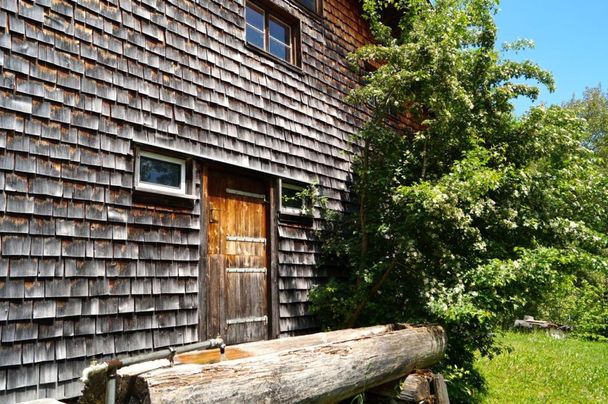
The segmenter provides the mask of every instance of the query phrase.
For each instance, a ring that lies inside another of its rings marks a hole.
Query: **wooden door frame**
[[[280,180],[277,178],[269,179],[269,191],[268,228],[270,239],[268,255],[270,263],[270,278],[267,286],[269,310],[268,308],[269,322],[269,339],[279,338],[280,328],[279,297],[279,274],[278,265],[279,247],[278,220],[280,205]]]
[[[278,178],[269,176],[252,170],[245,170],[222,164],[210,162],[201,162],[202,167],[200,171],[201,178],[200,221],[200,239],[201,247],[200,252],[198,288],[199,292],[199,303],[198,314],[199,324],[199,341],[217,337],[216,335],[208,335],[208,314],[209,282],[210,278],[208,252],[208,183],[210,170],[231,174],[241,175],[262,181],[266,183],[266,191],[269,198],[267,209],[267,235],[270,239],[270,243],[267,243],[267,259],[270,270],[267,280],[267,287],[268,335],[269,339],[278,338],[280,331],[279,296],[278,245],[278,216],[280,191]]]

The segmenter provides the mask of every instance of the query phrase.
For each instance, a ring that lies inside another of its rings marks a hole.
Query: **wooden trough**
[[[336,331],[289,338],[255,342],[226,347],[225,356],[221,361],[219,350],[195,351],[176,355],[173,364],[167,359],[141,363],[121,368],[116,373],[116,403],[131,403],[288,402],[335,402],[404,376],[416,369],[429,367],[441,360],[446,348],[446,335],[440,326],[413,326],[398,324]],[[104,401],[106,375],[89,375],[81,403],[96,403]]]

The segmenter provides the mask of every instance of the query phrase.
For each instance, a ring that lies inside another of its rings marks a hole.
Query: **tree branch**
[[[390,274],[396,265],[398,255],[396,254],[391,262],[385,271],[380,278],[368,293],[367,297],[362,300],[357,306],[353,313],[348,319],[345,323],[345,328],[350,328],[354,327],[364,309],[368,303],[380,289],[389,277]]]

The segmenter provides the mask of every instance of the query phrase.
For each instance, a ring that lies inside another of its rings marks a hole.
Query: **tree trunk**
[[[226,353],[228,360],[210,364],[200,363],[217,360],[218,354],[194,353],[178,355],[176,366],[157,368],[169,363],[165,360],[131,366],[118,370],[118,402],[175,403],[242,402],[335,402],[355,395],[371,388],[406,375],[416,368],[427,368],[442,359],[446,345],[446,338],[443,329],[437,326],[415,326],[397,325],[344,330],[305,336],[243,344],[230,347]]]
[[[383,285],[388,279],[390,274],[396,265],[396,261],[397,257],[394,257],[389,266],[384,272],[379,280],[374,284],[372,288],[368,293],[366,297],[358,304],[352,314],[349,318],[345,324],[347,328],[351,328],[355,326],[361,314],[367,305],[370,300],[375,296]]]

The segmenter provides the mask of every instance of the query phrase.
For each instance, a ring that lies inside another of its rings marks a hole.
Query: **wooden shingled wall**
[[[7,403],[41,397],[65,398],[78,395],[82,385],[76,380],[88,361],[197,341],[200,243],[200,199],[190,209],[138,203],[133,194],[135,145],[152,145],[184,153],[196,160],[196,172],[206,160],[218,161],[285,178],[308,182],[318,181],[332,208],[340,208],[350,169],[350,135],[358,128],[362,112],[344,104],[344,97],[358,80],[347,68],[343,57],[369,39],[354,0],[324,0],[323,18],[304,11],[293,1],[271,0],[301,21],[302,69],[291,68],[247,48],[243,40],[243,0],[74,0],[0,0],[0,402]],[[317,221],[310,227],[278,222],[280,327],[282,336],[310,332],[316,326],[307,311],[308,290],[322,276],[315,271],[319,247],[313,236]],[[200,195],[200,181],[196,175],[196,195]]]

